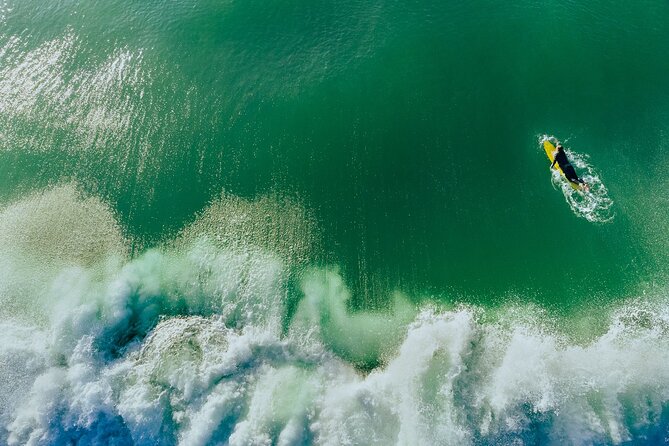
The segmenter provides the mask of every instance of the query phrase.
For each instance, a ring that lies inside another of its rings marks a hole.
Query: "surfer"
[[[558,142],[556,146],[556,150],[554,160],[551,165],[551,169],[557,161],[557,163],[567,179],[571,182],[576,184],[580,184],[586,192],[589,191],[589,187],[587,183],[581,178],[577,174],[574,168],[569,161],[562,145]]]

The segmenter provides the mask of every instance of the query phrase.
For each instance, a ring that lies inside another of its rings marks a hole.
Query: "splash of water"
[[[566,178],[555,169],[551,169],[551,180],[554,188],[561,190],[567,203],[574,214],[593,223],[604,223],[612,221],[615,216],[613,209],[614,201],[609,197],[609,193],[596,168],[590,163],[588,154],[580,154],[565,147],[568,158],[580,174],[582,179],[588,184],[588,191],[574,189]],[[543,135],[539,138],[539,142],[542,147],[544,141],[549,140],[555,144],[558,140],[553,136]]]

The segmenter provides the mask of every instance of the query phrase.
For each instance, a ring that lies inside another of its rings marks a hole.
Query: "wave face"
[[[663,441],[669,428],[669,303],[662,297],[638,299],[597,314],[600,329],[569,337],[558,319],[531,305],[510,305],[494,310],[468,305],[447,308],[433,304],[412,305],[399,293],[385,311],[351,313],[346,306],[352,295],[337,270],[310,267],[305,270],[291,253],[258,248],[252,233],[231,244],[217,234],[214,214],[255,220],[271,209],[266,200],[244,203],[223,197],[175,241],[129,259],[111,211],[95,198],[82,196],[72,185],[46,191],[7,207],[0,216],[2,233],[20,241],[0,250],[1,261],[16,266],[10,279],[2,281],[3,341],[0,351],[1,443],[12,445],[72,444],[201,445],[323,444],[656,444]],[[591,326],[593,315],[586,312],[571,319]],[[96,239],[98,251],[85,250]],[[289,300],[297,301],[290,312]]]
[[[616,445],[669,443],[669,210],[666,136],[669,132],[669,4],[665,2],[554,1],[374,0],[256,0],[86,1],[0,0],[0,445]],[[564,142],[577,169],[592,185],[590,195],[580,195],[550,172],[536,136],[550,134]]]

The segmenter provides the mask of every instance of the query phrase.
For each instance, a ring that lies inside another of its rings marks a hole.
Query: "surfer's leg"
[[[578,176],[572,166],[565,166],[563,169],[565,176],[569,181],[577,183],[582,183],[582,181]]]

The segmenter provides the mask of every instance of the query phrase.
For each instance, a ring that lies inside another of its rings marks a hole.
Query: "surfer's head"
[[[563,149],[563,146],[559,143],[556,145],[556,149],[560,151],[564,150]]]

